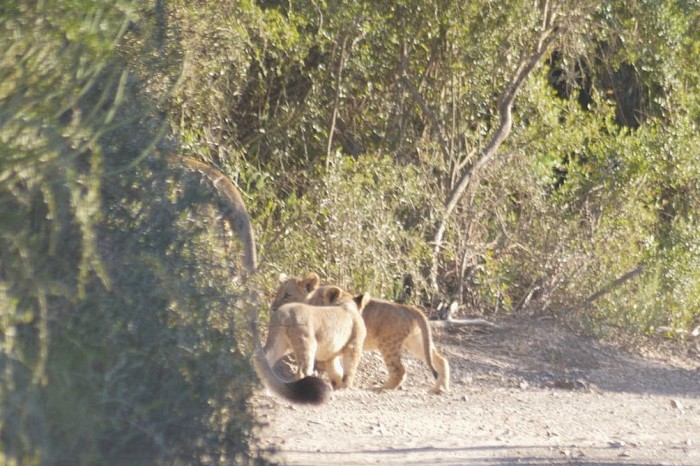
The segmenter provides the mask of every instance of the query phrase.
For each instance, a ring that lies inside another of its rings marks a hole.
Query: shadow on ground
[[[479,379],[500,378],[503,382],[519,386],[527,384],[534,386],[574,390],[600,390],[614,392],[642,393],[700,398],[700,360],[684,355],[681,362],[674,363],[665,358],[647,358],[601,343],[594,339],[578,336],[551,321],[530,319],[526,321],[504,322],[497,328],[479,327],[442,330],[437,337],[448,345],[448,354],[456,377],[461,372],[478,383]]]

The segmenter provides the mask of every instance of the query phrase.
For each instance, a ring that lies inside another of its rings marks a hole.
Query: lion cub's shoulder
[[[289,302],[281,305],[276,312],[291,313],[289,312],[300,313],[332,314],[346,312],[350,311],[357,314],[361,314],[363,310],[371,301],[370,293],[365,293],[358,295],[354,295],[336,286],[323,286],[310,293],[307,302]]]
[[[328,285],[320,287],[308,295],[308,303],[312,305],[325,307],[334,306],[344,306],[350,303],[354,303],[358,310],[361,311],[373,300],[367,292],[359,295],[354,295],[336,286]]]

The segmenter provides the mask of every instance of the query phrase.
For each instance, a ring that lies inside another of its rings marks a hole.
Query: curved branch
[[[463,195],[466,191],[473,177],[477,173],[496,156],[501,145],[510,134],[513,122],[512,109],[515,98],[532,71],[549,47],[561,32],[561,28],[551,27],[542,32],[534,49],[530,55],[521,60],[506,88],[500,97],[498,106],[499,124],[496,130],[487,145],[481,152],[475,163],[463,173],[445,201],[445,208],[433,240],[434,247],[430,275],[430,283],[433,290],[438,291],[437,278],[438,262],[444,236],[448,222]],[[550,22],[546,18],[544,22]]]
[[[225,207],[223,211],[224,218],[243,246],[244,252],[244,264],[249,274],[253,274],[257,267],[257,258],[255,238],[251,222],[241,195],[235,184],[223,173],[217,169],[207,164],[194,159],[185,157],[169,156],[170,160],[182,162],[190,168],[202,173],[211,183],[217,194]]]

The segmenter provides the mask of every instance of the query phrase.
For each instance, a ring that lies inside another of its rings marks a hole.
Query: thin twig
[[[341,90],[343,68],[344,68],[346,48],[347,44],[347,36],[346,34],[342,41],[336,81],[336,92],[334,102],[334,104],[328,138],[326,160],[326,168],[328,168],[329,162],[331,155],[332,146],[338,112]]]

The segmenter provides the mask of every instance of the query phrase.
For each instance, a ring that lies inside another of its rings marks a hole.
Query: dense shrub
[[[431,201],[426,192],[421,190],[422,183],[414,167],[400,165],[389,157],[363,156],[356,160],[348,156],[335,155],[316,179],[316,183],[300,196],[293,195],[274,211],[268,223],[278,225],[278,229],[271,228],[261,236],[261,244],[266,246],[265,254],[275,258],[275,266],[284,272],[298,274],[316,270],[326,280],[340,284],[357,292],[368,291],[373,294],[396,299],[404,297],[404,280],[413,281],[412,292],[419,295],[425,291],[424,268],[429,250],[425,238],[431,223]]]
[[[697,145],[698,98],[688,90],[698,86],[698,73],[688,59],[698,50],[697,15],[689,2],[657,3],[641,0],[624,3],[549,2],[536,7],[527,2],[484,3],[400,1],[386,6],[363,1],[326,4],[311,2],[251,2],[198,4],[175,2],[171,8],[172,35],[181,37],[194,64],[182,89],[170,103],[177,131],[193,150],[205,153],[240,183],[260,234],[265,288],[271,290],[275,273],[314,269],[353,288],[368,287],[390,296],[407,264],[418,285],[416,300],[429,304],[432,294],[462,302],[470,312],[551,312],[592,332],[610,333],[605,326],[639,335],[663,324],[690,330],[696,317],[693,263],[697,242],[685,233],[698,224],[688,207],[697,202],[696,167],[691,148]],[[513,129],[491,161],[477,171],[447,224],[444,242],[431,253],[445,202],[460,177],[474,169],[499,124],[499,104],[524,57],[531,53],[548,22],[557,38],[527,76],[513,107]],[[372,221],[361,221],[362,234],[352,227],[331,235],[330,205],[349,219],[386,218],[385,229],[400,232],[404,246],[397,248]],[[385,201],[384,187],[402,184],[406,173],[416,173],[402,195],[406,208]],[[432,255],[437,256],[438,290],[426,288]],[[362,170],[381,182],[372,186],[356,179]],[[357,190],[365,185],[374,195]]]
[[[249,362],[250,341],[244,319],[238,252],[217,219],[215,199],[198,177],[164,158],[178,143],[166,137],[168,124],[152,106],[158,95],[143,93],[147,87],[131,66],[147,66],[142,57],[148,54],[148,22],[139,17],[136,2],[85,3],[41,2],[36,5],[3,5],[2,45],[0,72],[2,78],[0,133],[0,287],[0,464],[43,464],[195,464],[209,462],[248,463],[258,456],[250,440],[254,424],[246,404],[254,381]],[[135,23],[144,28],[126,33]],[[128,60],[138,50],[140,60]]]

